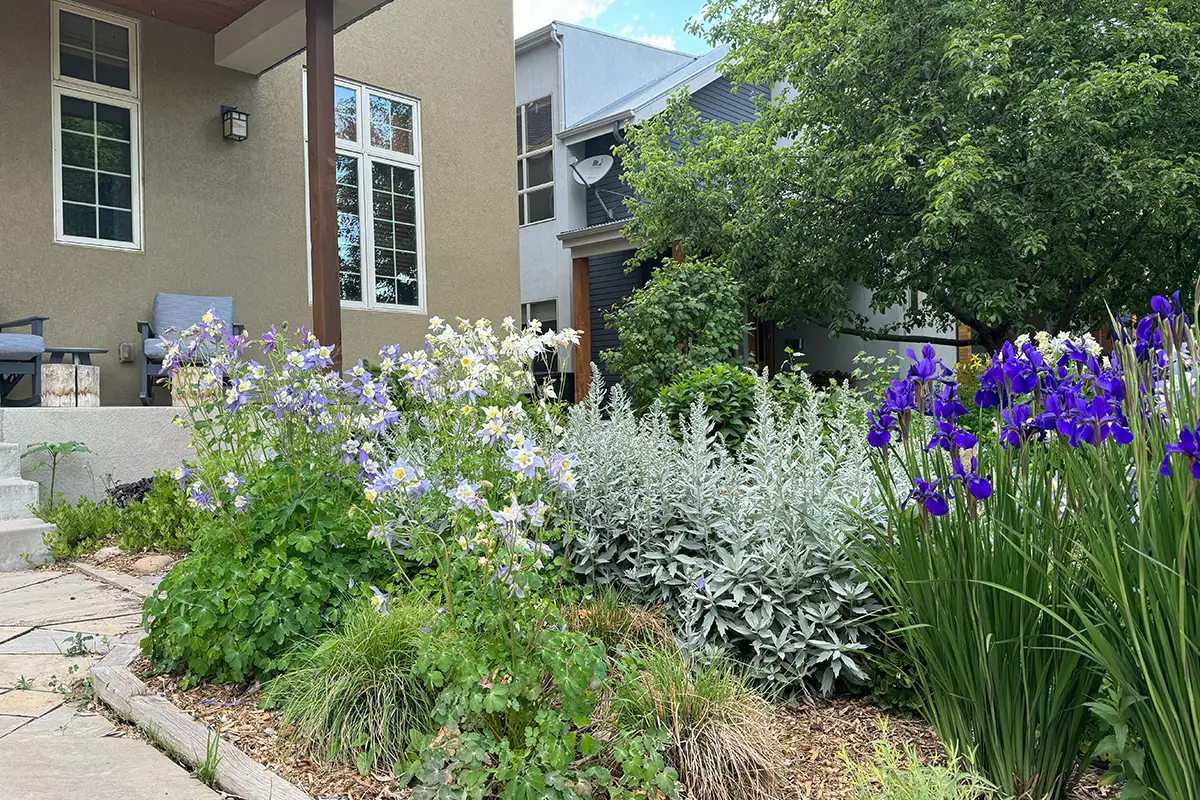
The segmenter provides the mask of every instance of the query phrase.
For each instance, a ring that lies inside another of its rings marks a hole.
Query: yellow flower
[[[378,498],[378,494],[375,490],[371,489],[365,489],[364,494],[367,501],[372,503]]]

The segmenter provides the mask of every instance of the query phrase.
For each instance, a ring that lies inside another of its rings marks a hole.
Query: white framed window
[[[552,98],[548,96],[519,106],[516,113],[517,132],[519,225],[533,224],[554,218],[553,127]]]
[[[541,331],[560,330],[557,318],[557,300],[552,298],[544,300],[522,303],[522,328],[528,327],[534,321],[540,322]],[[535,375],[539,377],[560,372],[559,353],[555,350],[541,357],[534,362],[533,369]]]
[[[409,97],[338,79],[334,95],[339,272],[342,306],[423,313],[426,306],[419,100]]]
[[[142,247],[142,207],[138,52],[139,30],[137,21],[67,2],[54,2],[51,9],[54,221],[56,242],[139,251]]]

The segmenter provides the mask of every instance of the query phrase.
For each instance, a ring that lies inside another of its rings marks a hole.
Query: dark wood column
[[[339,270],[338,266],[334,116],[334,33],[333,0],[306,0],[307,116],[311,260],[313,295],[313,331],[323,344],[334,346],[335,368],[340,370],[342,363],[342,343]]]
[[[673,262],[680,263],[684,261],[684,257],[681,240],[674,240],[671,249],[671,255]]]
[[[575,353],[574,384],[575,402],[582,402],[586,397],[590,388],[591,374],[591,338],[589,257],[572,258],[572,327],[580,331],[580,344]]]

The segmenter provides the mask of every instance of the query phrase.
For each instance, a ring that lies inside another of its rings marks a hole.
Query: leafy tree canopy
[[[1200,267],[1200,11],[1197,0],[1162,8],[1130,0],[712,0],[693,29],[711,42],[732,44],[724,73],[737,84],[775,87],[755,124],[705,123],[681,96],[662,114],[631,130],[620,153],[637,196],[628,232],[647,256],[680,239],[688,252],[715,254],[759,301],[758,313],[768,319],[818,321],[844,332],[862,330],[869,320],[851,307],[849,287],[858,282],[873,292],[874,308],[908,307],[902,326],[968,324],[978,342],[992,346],[1030,324],[1054,330],[1092,327],[1121,305],[1140,308],[1149,294],[1191,285]]]

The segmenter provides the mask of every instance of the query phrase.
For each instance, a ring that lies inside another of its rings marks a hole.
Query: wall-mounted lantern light
[[[248,137],[249,112],[240,111],[234,106],[222,105],[221,110],[223,129],[223,139],[234,141],[245,141]]]

